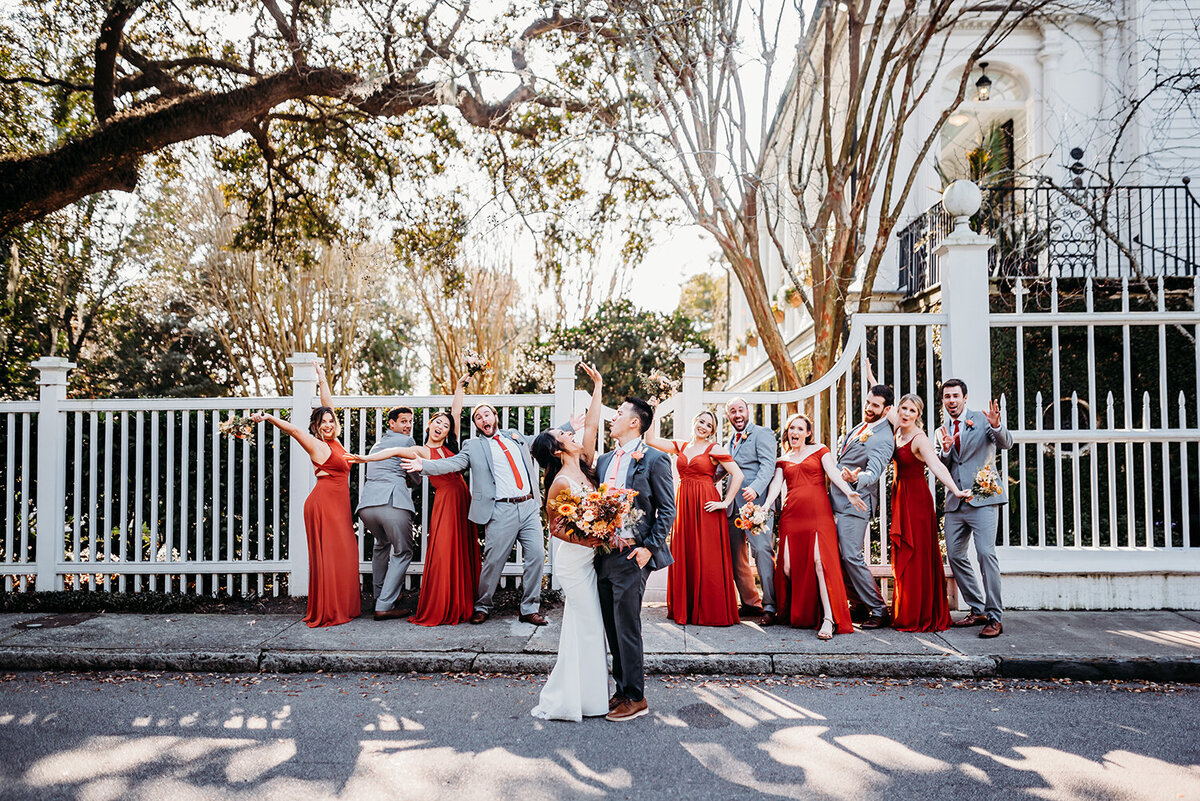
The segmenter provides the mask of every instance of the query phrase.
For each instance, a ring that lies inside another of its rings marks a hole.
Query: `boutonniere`
[[[640,462],[645,454],[645,449],[646,445],[642,444],[630,454],[630,458],[635,462]]]
[[[974,423],[972,420],[968,419],[964,421],[965,428],[972,429],[974,428]]]
[[[858,438],[860,442],[865,443],[871,437],[874,432],[871,428],[868,427],[863,429]]]

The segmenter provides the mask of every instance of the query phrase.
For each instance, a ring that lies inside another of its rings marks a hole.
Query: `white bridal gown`
[[[552,537],[554,572],[562,587],[565,597],[557,661],[540,695],[539,703],[530,713],[537,718],[579,721],[585,716],[602,716],[608,713],[608,678],[605,635],[594,566],[595,549]],[[586,492],[592,488],[579,487]]]

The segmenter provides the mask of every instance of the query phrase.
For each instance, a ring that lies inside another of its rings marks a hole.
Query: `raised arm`
[[[470,466],[470,459],[465,447],[462,451],[447,458],[433,460],[418,456],[404,459],[401,466],[406,472],[421,473],[427,476],[442,475],[465,470]]]
[[[842,477],[832,453],[826,451],[821,457],[821,464],[824,471],[834,485],[839,490],[845,495],[853,506],[861,511],[867,511],[868,507],[862,498],[861,494],[850,486]]]
[[[583,461],[589,465],[593,461],[597,442],[602,410],[602,392],[603,380],[601,374],[591,365],[581,362],[579,366],[593,382],[593,391],[583,423]]]
[[[661,437],[652,437],[647,433],[643,433],[643,440],[648,447],[652,447],[665,453],[672,454],[677,452],[676,443],[672,440]],[[654,425],[660,421],[659,412],[661,405],[655,409],[654,422],[649,429],[653,430],[658,426]]]
[[[987,435],[999,449],[1010,449],[1014,442],[1011,434],[1002,423],[1000,413],[999,404],[996,400],[992,400],[988,407],[983,413],[989,425]]]
[[[255,413],[250,416],[254,422],[268,422],[295,440],[308,454],[313,462],[317,464],[322,464],[329,458],[331,450],[328,444],[292,423],[267,413]]]
[[[914,452],[926,463],[933,474],[950,492],[960,498],[968,499],[972,496],[969,488],[964,490],[958,487],[945,464],[940,459],[929,437],[922,432],[917,432],[912,442]]]
[[[744,474],[741,468],[732,458],[724,447],[717,446],[710,451],[710,455],[724,467],[728,474],[729,478],[725,496],[723,501],[709,501],[704,506],[706,512],[713,512],[726,510],[734,501],[744,479]]]
[[[455,391],[453,397],[451,411],[452,426],[454,435],[456,441],[460,442],[461,413],[464,403],[465,389],[470,380],[470,374],[464,374],[456,383]]]
[[[333,407],[333,401],[332,396],[325,371],[323,365],[319,359],[314,364],[318,378],[318,384],[320,396],[320,401],[322,406]]]

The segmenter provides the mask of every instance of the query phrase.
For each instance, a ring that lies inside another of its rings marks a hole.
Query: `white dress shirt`
[[[513,470],[498,440],[503,435],[498,433],[495,437],[488,438],[492,462],[492,470],[496,486],[496,499],[503,499],[523,497],[532,493],[532,486],[525,468],[520,446],[511,439],[505,436],[503,445],[511,456],[522,481],[522,487],[518,489]]]

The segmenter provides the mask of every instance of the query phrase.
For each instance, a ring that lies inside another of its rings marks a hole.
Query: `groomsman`
[[[999,636],[1003,632],[1000,572],[995,548],[999,506],[1008,503],[1006,481],[1001,476],[997,494],[986,497],[977,494],[965,501],[948,493],[945,506],[944,529],[949,563],[960,593],[970,608],[969,614],[952,624],[957,627],[984,625],[979,636],[987,638]],[[967,387],[963,380],[952,378],[943,382],[942,393],[945,421],[936,438],[939,458],[947,465],[956,484],[963,488],[971,488],[980,470],[989,465],[995,468],[996,448],[1009,449],[1013,444],[1011,433],[1001,424],[999,404],[993,399],[985,413],[966,409]],[[982,590],[968,559],[968,542],[973,539],[982,577]]]
[[[406,474],[398,460],[386,459],[367,463],[356,514],[374,541],[372,567],[373,589],[375,600],[374,620],[383,620],[407,617],[413,610],[394,608],[401,593],[405,574],[412,560],[414,506]],[[412,437],[413,413],[409,407],[395,407],[387,413],[387,429],[371,449],[372,453],[391,447],[410,447],[416,445]]]
[[[774,594],[773,527],[769,520],[766,534],[747,536],[745,531],[733,525],[743,506],[764,496],[773,477],[776,466],[777,445],[773,431],[752,423],[746,401],[736,397],[726,405],[726,416],[735,432],[726,445],[744,475],[743,487],[728,509],[728,527],[736,588],[742,601],[742,616],[762,615],[761,626],[773,625],[776,617],[776,606]],[[761,598],[755,583],[747,554],[747,539],[762,586]]]
[[[888,609],[864,558],[864,544],[867,527],[879,509],[879,481],[892,458],[894,450],[894,434],[887,417],[888,409],[892,406],[894,395],[890,386],[876,384],[869,389],[863,408],[863,420],[849,431],[839,445],[837,460],[843,479],[860,493],[868,508],[864,512],[850,504],[845,494],[839,491],[830,491],[830,498],[837,527],[843,574],[849,589],[869,608],[870,617],[860,625],[864,629],[880,629],[889,623]]]
[[[527,442],[518,430],[499,430],[496,409],[489,404],[480,404],[471,412],[477,435],[463,443],[460,452],[448,458],[424,461],[420,459],[402,460],[405,469],[433,476],[470,469],[472,476],[471,501],[468,518],[485,529],[485,545],[474,610],[469,622],[479,625],[488,619],[503,567],[515,543],[521,542],[524,563],[519,621],[541,626],[548,622],[540,613],[541,587],[545,549],[541,519],[542,500]]]

